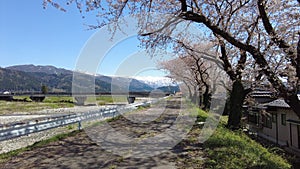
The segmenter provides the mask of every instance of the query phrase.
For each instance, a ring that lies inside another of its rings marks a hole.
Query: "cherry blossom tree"
[[[197,86],[198,87],[196,82],[193,78],[192,72],[191,71],[183,61],[179,58],[175,58],[175,59],[168,60],[160,62],[158,65],[159,68],[167,71],[168,73],[168,77],[169,77],[175,80],[175,81],[183,83],[187,88],[189,94],[189,98],[191,99],[193,103],[196,103]]]
[[[297,97],[300,84],[299,80],[300,74],[300,37],[299,33],[300,27],[299,16],[299,1],[267,1],[263,0],[251,1],[250,0],[237,2],[233,1],[214,1],[210,2],[204,1],[200,3],[194,3],[192,11],[187,9],[187,1],[181,0],[181,14],[184,19],[203,24],[207,27],[218,37],[225,41],[229,44],[251,55],[260,70],[277,91],[285,100],[296,113],[300,117],[300,103]],[[287,79],[287,85],[285,85],[281,75],[283,75],[278,73],[278,67],[286,67],[285,70],[290,70]],[[254,30],[251,32],[251,25],[256,25]]]
[[[218,52],[224,64],[224,70],[231,75],[233,82],[237,84],[241,90],[243,89],[240,83],[243,76],[243,72],[247,62],[251,63],[251,67],[255,68],[254,77],[259,80],[263,75],[270,82],[281,98],[282,96],[300,118],[300,102],[297,97],[300,87],[300,0],[239,0],[235,1],[231,0],[174,0],[160,1],[156,0],[144,1],[127,0],[119,1],[88,0],[84,1],[70,0],[67,4],[75,3],[80,12],[84,14],[94,10],[98,10],[99,24],[91,27],[95,28],[99,28],[111,21],[116,21],[122,16],[129,14],[145,14],[153,12],[159,13],[163,19],[166,14],[174,15],[174,18],[180,18],[195,24],[201,29],[206,30],[205,35],[219,47]],[[158,29],[145,35],[151,38],[149,47],[153,47],[157,44],[159,37],[166,40],[168,36],[161,36],[162,29]],[[63,11],[67,10],[63,6],[52,1],[54,0],[44,0],[44,6],[50,4]],[[165,25],[160,28],[164,28],[175,21],[166,21]],[[231,50],[235,51],[234,57]],[[238,123],[233,124],[235,127]]]
[[[199,106],[204,105],[201,107],[205,110],[209,108],[210,102],[210,96],[216,91],[221,79],[223,80],[222,68],[219,67],[214,64],[216,62],[209,60],[205,59],[205,55],[209,55],[215,57],[216,55],[209,51],[212,47],[206,44],[203,44],[196,47],[200,51],[192,50],[189,48],[185,48],[184,55],[174,59],[161,62],[159,67],[168,71],[170,75],[169,76],[176,80],[185,83],[189,90],[189,94],[193,102],[199,104]]]

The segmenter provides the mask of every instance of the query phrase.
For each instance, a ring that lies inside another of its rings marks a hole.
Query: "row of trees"
[[[203,51],[208,51],[211,47],[209,43],[200,45],[202,52],[193,51],[189,50],[185,50],[185,55],[182,55],[177,58],[160,62],[159,65],[160,68],[168,71],[169,77],[183,83],[187,89],[189,96],[194,103],[197,104],[206,110],[210,108],[210,98],[212,94],[217,90],[217,85],[224,85],[226,82],[226,77],[223,72],[214,61],[210,61],[205,59],[204,55],[215,57],[215,56]]]
[[[144,46],[148,48],[155,48],[159,46],[170,46],[171,42],[175,52],[184,51],[177,60],[181,60],[186,66],[190,67],[189,71],[182,73],[174,71],[165,64],[161,64],[166,68],[173,71],[172,76],[178,73],[185,76],[175,78],[182,81],[195,90],[206,89],[211,88],[202,80],[208,78],[207,73],[209,65],[202,64],[202,59],[194,53],[203,53],[204,47],[200,47],[204,40],[211,45],[209,50],[214,52],[215,60],[221,60],[223,69],[228,75],[232,82],[230,109],[230,113],[228,126],[232,128],[238,128],[240,124],[241,110],[241,106],[246,95],[250,90],[244,87],[243,80],[251,81],[251,86],[255,86],[260,81],[267,80],[277,92],[278,96],[283,97],[300,118],[300,102],[297,97],[300,87],[300,0],[186,0],[170,0],[166,1],[152,0],[148,1],[144,0],[137,1],[133,0],[116,1],[90,0],[84,2],[80,1],[69,1],[76,3],[78,9],[83,13],[96,10],[101,18],[99,25],[94,25],[93,28],[99,28],[109,22],[118,20],[122,16],[129,14],[142,14],[146,17],[153,12],[159,13],[161,17],[161,21],[156,21],[155,24],[149,24],[146,18],[141,18],[141,24],[144,24],[144,32],[142,36]],[[187,27],[195,25],[201,30],[206,32],[197,38],[193,37],[189,36],[183,32],[174,40],[171,35],[176,29],[176,21],[178,24],[178,17],[182,20],[188,21]],[[44,7],[49,3],[60,9],[65,10],[61,4],[57,4],[51,0],[44,0]],[[194,79],[188,82],[189,77]],[[187,40],[193,38],[193,42]],[[174,16],[170,18],[164,16]],[[172,61],[175,65],[176,60]]]

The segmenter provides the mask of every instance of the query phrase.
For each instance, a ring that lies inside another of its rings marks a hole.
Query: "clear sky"
[[[48,65],[52,65],[60,68],[64,68],[74,70],[78,57],[84,46],[87,42],[98,30],[88,30],[88,25],[95,25],[100,18],[96,18],[94,14],[87,15],[83,18],[80,13],[74,5],[68,7],[66,12],[60,11],[50,5],[45,9],[43,9],[42,0],[19,0],[15,1],[9,0],[0,0],[0,67],[4,67],[23,64]],[[138,56],[139,43],[134,36],[118,43],[117,47],[112,48],[105,57],[103,61],[99,64],[98,73],[106,75],[116,75],[115,73],[120,65],[124,63],[124,59],[132,57],[134,58]],[[166,75],[161,71],[153,71],[155,75],[161,76]],[[145,76],[151,75],[151,71],[147,70],[141,70]]]
[[[96,18],[90,19],[83,19],[80,14],[75,8],[71,8],[65,13],[58,10],[50,6],[46,9],[43,9],[42,0],[33,0],[35,1],[23,0],[14,1],[8,0],[0,0],[0,66],[4,67],[12,65],[23,64],[52,65],[69,69],[73,69],[76,62],[76,59],[82,47],[88,39],[96,30],[87,30],[87,26],[83,25],[96,23]]]
[[[7,0],[0,0],[0,67],[22,64],[51,65],[68,69],[74,69],[77,58],[81,49],[92,34],[98,30],[87,30],[88,27],[84,24],[96,24],[96,17],[93,15],[82,18],[78,10],[72,6],[68,8],[67,12],[62,12],[49,5],[47,9],[43,9],[42,0],[19,0],[15,1]]]

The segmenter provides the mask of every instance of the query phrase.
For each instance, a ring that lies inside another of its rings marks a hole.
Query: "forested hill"
[[[74,73],[70,70],[67,70],[62,68],[58,68],[53,66],[36,66],[32,64],[28,64],[30,65],[18,65],[14,66],[6,67],[8,69],[21,71],[28,72],[32,73],[33,72],[49,74],[57,74],[55,75],[64,74],[70,74]]]
[[[17,65],[4,68],[0,68],[0,92],[7,91],[40,91],[42,85],[48,86],[49,92],[71,92],[72,87],[73,71],[59,68],[52,66],[46,66],[24,65]],[[151,86],[145,83],[135,79],[119,77],[112,77],[100,75],[96,75],[95,78],[95,88],[96,92],[110,92],[112,88],[116,91],[128,91],[128,85],[124,85],[130,82],[129,89],[130,91],[139,92],[145,92],[153,90]]]
[[[20,90],[33,90],[35,91],[40,90],[41,86],[40,85],[39,79],[38,81],[37,78],[28,73],[20,71],[13,70],[2,68],[0,68],[0,91],[4,91],[7,90],[11,91]]]

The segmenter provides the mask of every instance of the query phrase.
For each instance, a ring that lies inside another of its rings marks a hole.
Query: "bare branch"
[[[189,12],[185,13],[182,13],[182,17],[187,20],[191,20],[198,23],[202,23],[205,25],[216,34],[220,36],[230,43],[231,44],[240,49],[246,51],[251,54],[256,61],[256,62],[268,78],[268,79],[273,85],[281,94],[286,95],[288,92],[281,80],[276,76],[275,72],[272,72],[270,67],[263,54],[256,48],[254,46],[245,44],[235,38],[227,32],[221,29],[217,26],[212,24],[213,23],[209,20],[203,15],[198,14]],[[222,47],[224,49],[222,50],[226,49]]]
[[[290,45],[287,43],[281,38],[279,36],[275,31],[271,24],[268,16],[265,9],[265,5],[264,0],[258,0],[258,2],[257,2],[260,15],[261,18],[265,29],[267,33],[268,33],[271,38],[271,39],[274,43],[278,45],[279,48],[284,49],[285,49],[284,51],[291,59],[292,64],[295,66],[296,66],[295,58],[295,54],[293,50],[292,50]]]
[[[240,59],[239,59],[236,71],[237,78],[240,79],[241,79],[242,73],[243,69],[244,71],[246,61],[247,59],[247,55],[245,51],[241,50],[240,53]]]
[[[176,40],[177,43],[181,45],[183,45],[181,46],[187,50],[200,54],[202,54],[202,58],[206,59],[215,63],[216,63],[219,68],[223,69],[223,62],[219,60],[216,56],[203,51],[198,51],[179,40]]]
[[[232,67],[228,60],[228,56],[227,55],[225,43],[221,40],[219,40],[220,45],[221,49],[221,55],[220,59],[222,60],[224,64],[224,68],[223,68],[227,73],[232,81],[235,81],[236,80],[236,76],[235,72],[234,72]]]
[[[161,32],[166,28],[170,26],[171,24],[175,23],[181,19],[176,17],[175,18],[175,19],[172,18],[165,23],[162,27],[152,32],[146,33],[141,34],[141,36],[147,36],[157,33]]]
[[[187,12],[187,5],[186,0],[180,0],[181,4],[181,11],[183,12]]]

